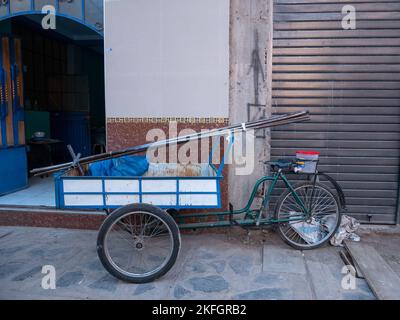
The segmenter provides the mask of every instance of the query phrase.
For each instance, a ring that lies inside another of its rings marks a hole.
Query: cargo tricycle
[[[287,244],[298,250],[317,248],[329,241],[339,226],[341,218],[341,211],[345,206],[344,197],[339,185],[331,178],[318,170],[319,152],[299,151],[293,159],[285,159],[265,162],[269,173],[259,178],[251,190],[242,190],[249,193],[248,203],[242,208],[234,209],[232,205],[225,211],[215,211],[222,207],[221,198],[221,179],[226,157],[234,141],[234,134],[228,135],[229,144],[218,167],[212,163],[213,153],[210,154],[209,163],[189,165],[150,163],[147,171],[142,176],[87,176],[87,164],[77,165],[77,158],[70,168],[57,174],[55,179],[57,207],[63,209],[87,209],[106,210],[108,214],[100,228],[97,241],[97,253],[104,267],[113,275],[122,280],[135,283],[143,283],[152,281],[166,274],[176,262],[181,245],[180,230],[206,228],[239,226],[245,228],[262,227],[274,224],[278,233]],[[284,191],[276,202],[274,211],[269,208],[271,196],[278,183],[284,186]],[[287,176],[289,174],[302,174],[305,178],[302,183],[292,185]],[[323,175],[334,185],[329,187],[318,180]],[[180,213],[184,209],[189,209],[193,212]],[[242,130],[246,129],[242,123]],[[261,201],[254,200],[261,197]]]

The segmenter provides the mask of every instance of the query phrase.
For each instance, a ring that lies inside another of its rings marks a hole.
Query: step
[[[80,229],[84,229],[97,230],[100,226],[106,216],[104,212],[98,211],[61,210],[51,207],[29,206],[16,206],[0,205],[0,225],[5,226],[23,226],[42,227],[57,228]]]
[[[378,299],[383,300],[400,300],[400,278],[378,252],[373,247],[360,242],[345,241],[345,247],[350,254],[354,262],[361,271],[371,289]]]

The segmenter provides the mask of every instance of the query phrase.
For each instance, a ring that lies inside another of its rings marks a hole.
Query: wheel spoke
[[[311,184],[304,184],[295,188],[295,192],[304,204],[307,209],[311,208],[310,217],[306,219],[283,222],[279,223],[279,230],[289,243],[304,248],[318,245],[328,240],[332,234],[339,220],[339,206],[335,197],[326,188],[319,184],[315,185]],[[277,218],[279,220],[289,219],[293,216],[305,213],[290,191],[287,194],[278,205]],[[331,218],[324,218],[330,216],[334,217],[337,220],[335,225],[329,222]]]
[[[155,273],[166,265],[172,255],[174,244],[171,231],[167,224],[156,215],[149,212],[138,211],[127,214],[116,220],[108,230],[105,239],[105,253],[107,258],[113,267],[121,273],[127,276],[134,277],[140,277],[146,275],[150,275]]]

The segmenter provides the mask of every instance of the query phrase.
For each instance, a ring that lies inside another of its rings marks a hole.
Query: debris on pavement
[[[358,229],[360,225],[360,223],[354,218],[343,214],[342,218],[341,223],[338,229],[333,237],[332,237],[330,241],[331,245],[336,246],[343,246],[343,242],[344,240],[348,240],[358,242],[361,240],[360,236],[355,233]]]

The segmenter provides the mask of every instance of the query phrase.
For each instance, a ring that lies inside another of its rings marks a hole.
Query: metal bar
[[[223,221],[219,221],[203,222],[195,223],[179,224],[179,229],[192,229],[203,228],[226,227],[231,227],[232,225],[228,219]],[[260,225],[265,225],[284,222],[297,221],[304,221],[304,215],[298,218],[282,219],[263,219],[260,221]],[[242,219],[238,220],[235,220],[236,224],[240,226],[255,226],[256,224],[255,220],[251,219]]]
[[[288,180],[284,174],[281,174],[282,179],[284,182],[286,186],[290,191],[297,202],[302,208],[307,215],[310,214],[309,210],[308,210],[303,202],[296,192],[293,187]]]
[[[227,150],[225,150],[221,163],[218,169],[217,176],[221,176],[222,175],[222,171],[225,165],[226,158],[227,158],[232,148],[232,146],[234,142],[234,136],[233,134],[228,137],[229,141],[229,144]]]
[[[294,122],[305,121],[310,119],[308,111],[301,112],[254,121],[235,125],[217,129],[211,130],[207,132],[201,132],[185,136],[168,139],[125,149],[118,151],[105,153],[87,157],[80,159],[80,164],[82,165],[101,160],[104,160],[127,155],[137,154],[145,151],[151,148],[164,147],[171,144],[179,144],[188,142],[194,140],[208,138],[215,136],[223,136],[245,131],[247,129],[258,129],[271,127],[279,125],[288,124]],[[73,164],[73,162],[63,164],[30,170],[32,174],[38,175],[42,175],[51,173],[70,168]]]

